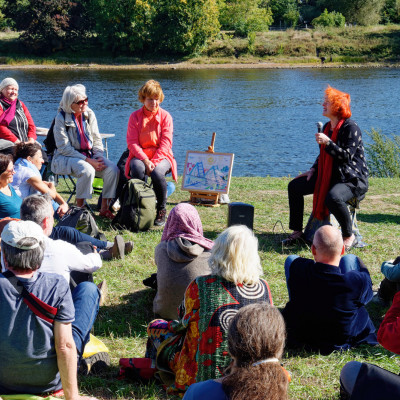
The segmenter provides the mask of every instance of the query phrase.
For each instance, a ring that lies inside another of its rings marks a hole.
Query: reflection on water
[[[321,106],[324,88],[329,84],[351,94],[353,117],[364,132],[372,127],[380,129],[385,133],[397,133],[397,126],[400,119],[398,82],[400,69],[316,69],[236,70],[226,69],[150,71],[76,70],[69,68],[64,70],[3,70],[0,77],[13,76],[20,84],[20,98],[28,107],[37,126],[49,127],[57,109],[64,88],[68,85],[82,83],[87,87],[90,107],[95,111],[101,132],[117,134],[114,139],[109,140],[109,157],[116,161],[126,147],[126,129],[130,113],[141,106],[137,98],[137,91],[146,80],[155,79],[160,81],[165,94],[165,100],[162,106],[171,113],[174,121],[174,153],[178,163],[178,170],[181,175],[187,150],[206,150],[210,142],[213,131],[217,132],[215,151],[235,153],[233,176],[279,176],[294,175],[310,166],[319,151],[313,135],[316,131],[316,121],[326,121],[322,116]]]

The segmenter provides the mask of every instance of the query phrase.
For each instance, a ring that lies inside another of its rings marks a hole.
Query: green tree
[[[347,22],[362,25],[371,25],[378,24],[381,19],[381,13],[385,0],[317,0],[317,5],[320,7],[326,8],[330,11],[336,11],[342,13],[345,17]]]
[[[275,24],[279,22],[283,22],[287,26],[295,26],[299,19],[300,15],[299,8],[297,0],[272,0],[269,2],[269,6],[272,12],[272,16]]]
[[[332,27],[336,26],[337,27],[343,27],[345,24],[345,18],[342,14],[335,11],[329,13],[326,8],[323,13],[318,17],[313,19],[312,21],[312,25],[317,26]]]
[[[30,4],[30,0],[10,0],[6,2],[2,1],[3,5],[2,4],[1,9],[5,16],[10,22],[11,27],[19,31],[27,29],[32,19],[32,16],[29,9]]]
[[[154,12],[153,0],[90,0],[90,9],[96,21],[96,30],[99,39],[105,48],[110,49],[113,55],[133,53],[139,53],[151,48],[151,42],[150,35],[152,31],[152,20]]]
[[[251,32],[266,31],[273,21],[271,9],[268,7],[262,7],[262,0],[229,0],[225,5],[221,11],[220,21],[224,29],[228,29],[235,30],[235,33],[242,36],[246,36]]]
[[[67,0],[30,0],[25,16],[27,28],[21,36],[23,42],[29,51],[40,54],[44,54],[63,49],[71,45],[74,38],[79,37],[80,44],[84,41],[90,24],[86,18],[82,18],[83,8],[83,4]]]
[[[154,49],[165,53],[188,54],[195,53],[204,47],[209,39],[214,38],[218,33],[220,29],[219,18],[219,9],[217,0],[157,0],[152,25],[149,29],[151,30],[151,36]]]
[[[400,0],[386,0],[384,5],[381,11],[381,22],[386,23],[400,23]]]

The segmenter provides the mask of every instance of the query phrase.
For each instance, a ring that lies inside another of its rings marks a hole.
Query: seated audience
[[[274,399],[282,400],[287,399],[287,393],[290,376],[287,371],[282,368],[280,364],[285,342],[285,326],[284,321],[279,310],[266,303],[250,304],[241,308],[232,319],[228,332],[228,350],[232,359],[228,375],[222,378],[196,383],[190,386],[184,396],[184,400],[200,400],[205,399],[214,400],[247,399],[255,400]]]
[[[0,218],[10,217],[11,218],[19,218],[20,206],[22,201],[14,189],[11,184],[13,180],[13,176],[15,173],[14,168],[13,159],[12,155],[0,154]]]
[[[11,221],[4,229],[1,235],[1,249],[3,264],[3,271],[0,275],[0,314],[1,318],[0,331],[1,364],[0,373],[0,394],[47,394],[64,389],[65,400],[88,400],[94,398],[79,396],[77,382],[77,358],[82,352],[97,314],[99,295],[97,287],[93,284],[88,282],[73,293],[72,297],[67,283],[61,276],[37,271],[42,262],[44,251],[44,237],[41,227],[30,221]],[[49,313],[40,313],[27,299],[33,300],[31,295],[35,296],[33,304],[45,306]],[[19,290],[18,283],[22,283],[25,292]]]
[[[109,208],[109,202],[115,198],[116,187],[118,182],[119,170],[115,164],[104,156],[104,149],[95,114],[88,106],[88,99],[85,86],[78,84],[65,87],[55,120],[54,131],[54,136],[56,147],[51,166],[52,171],[57,174],[68,174],[76,177],[76,205],[82,207],[86,199],[91,199],[93,190],[93,181],[95,176],[103,178],[104,183],[100,211],[99,215],[109,219],[115,218]]]
[[[203,230],[201,221],[198,212],[192,205],[185,203],[181,203],[174,207],[169,214],[162,236],[161,243],[156,246],[155,253],[155,260],[157,267],[157,292],[153,304],[153,311],[158,314],[163,318],[170,319],[176,318],[177,314],[177,308],[181,303],[186,289],[190,282],[199,276],[209,274],[211,271],[208,265],[208,261],[213,242],[203,236]]]
[[[341,399],[345,400],[349,399],[354,400],[398,400],[400,397],[400,376],[375,365],[355,361],[351,361],[344,366],[341,372],[340,378],[341,386]],[[384,348],[397,354],[400,354],[400,293],[397,293],[394,297],[392,306],[387,312],[378,330],[378,341]]]
[[[59,193],[58,195],[54,183],[43,181],[40,171],[44,162],[42,155],[41,147],[38,142],[30,143],[21,142],[16,145],[15,152],[15,163],[14,165],[15,173],[12,184],[17,194],[23,199],[31,194],[48,193],[51,197],[53,201],[52,204],[55,212],[61,217],[68,211],[68,205]]]
[[[18,99],[19,90],[19,86],[15,79],[9,77],[2,80],[0,84],[0,152],[7,154],[13,154],[14,145],[20,142],[33,143],[36,139],[36,128],[34,122],[28,109],[23,102]]]
[[[371,279],[367,269],[359,258],[349,254],[340,259],[345,250],[340,230],[328,225],[317,229],[311,248],[314,260],[289,255],[285,263],[285,271],[287,282],[289,301],[283,311],[286,322],[288,337],[288,346],[295,347],[301,346],[324,353],[329,353],[334,350],[347,349],[365,342],[372,345],[377,344],[374,326],[365,307],[373,296]]]
[[[229,366],[230,360],[228,352],[227,333],[230,321],[240,308],[248,304],[264,302],[272,303],[272,299],[267,281],[260,279],[262,272],[259,256],[257,240],[250,229],[242,225],[237,225],[228,228],[219,235],[215,242],[208,262],[212,271],[211,275],[198,277],[189,284],[179,311],[178,320],[171,321],[157,320],[151,322],[148,327],[149,338],[147,348],[146,357],[155,360],[165,382],[171,383],[167,389],[168,393],[184,393],[191,384],[202,381],[221,377],[225,368]],[[170,382],[166,377],[169,372],[171,378]]]
[[[24,199],[21,206],[21,219],[34,222],[43,228],[45,248],[43,261],[40,267],[40,272],[47,272],[56,273],[63,276],[69,284],[71,271],[75,271],[90,274],[102,267],[102,261],[100,255],[96,252],[84,254],[75,246],[63,240],[54,240],[49,237],[53,227],[54,220],[53,215],[54,213],[49,196],[31,195]]]
[[[378,299],[388,303],[392,301],[396,293],[400,291],[400,257],[398,257],[394,260],[388,261],[383,262],[381,266],[381,271],[384,276],[384,278],[381,282],[377,295]]]

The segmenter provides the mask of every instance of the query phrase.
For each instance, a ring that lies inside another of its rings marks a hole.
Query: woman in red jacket
[[[0,152],[11,152],[15,144],[20,142],[33,143],[36,139],[36,128],[32,118],[27,108],[22,101],[18,100],[18,93],[19,87],[17,82],[12,78],[5,78],[0,84]]]
[[[127,134],[127,143],[129,151],[129,155],[125,167],[125,174],[127,178],[137,178],[145,181],[147,175],[151,177],[157,201],[157,213],[155,221],[155,225],[161,226],[165,225],[167,193],[167,184],[165,175],[172,171],[173,180],[177,181],[177,165],[173,155],[172,148],[173,124],[171,115],[159,106],[165,98],[159,82],[153,80],[149,80],[139,89],[139,101],[143,103],[143,107],[132,113],[129,119]]]

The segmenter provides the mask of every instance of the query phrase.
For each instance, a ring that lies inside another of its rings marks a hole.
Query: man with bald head
[[[289,299],[283,312],[287,327],[289,347],[303,347],[326,354],[336,350],[347,349],[362,343],[377,344],[374,326],[365,307],[373,296],[371,279],[368,270],[360,259],[353,255],[344,255],[345,249],[340,231],[329,225],[325,225],[316,231],[311,249],[314,260],[291,255],[285,260],[285,270]]]

